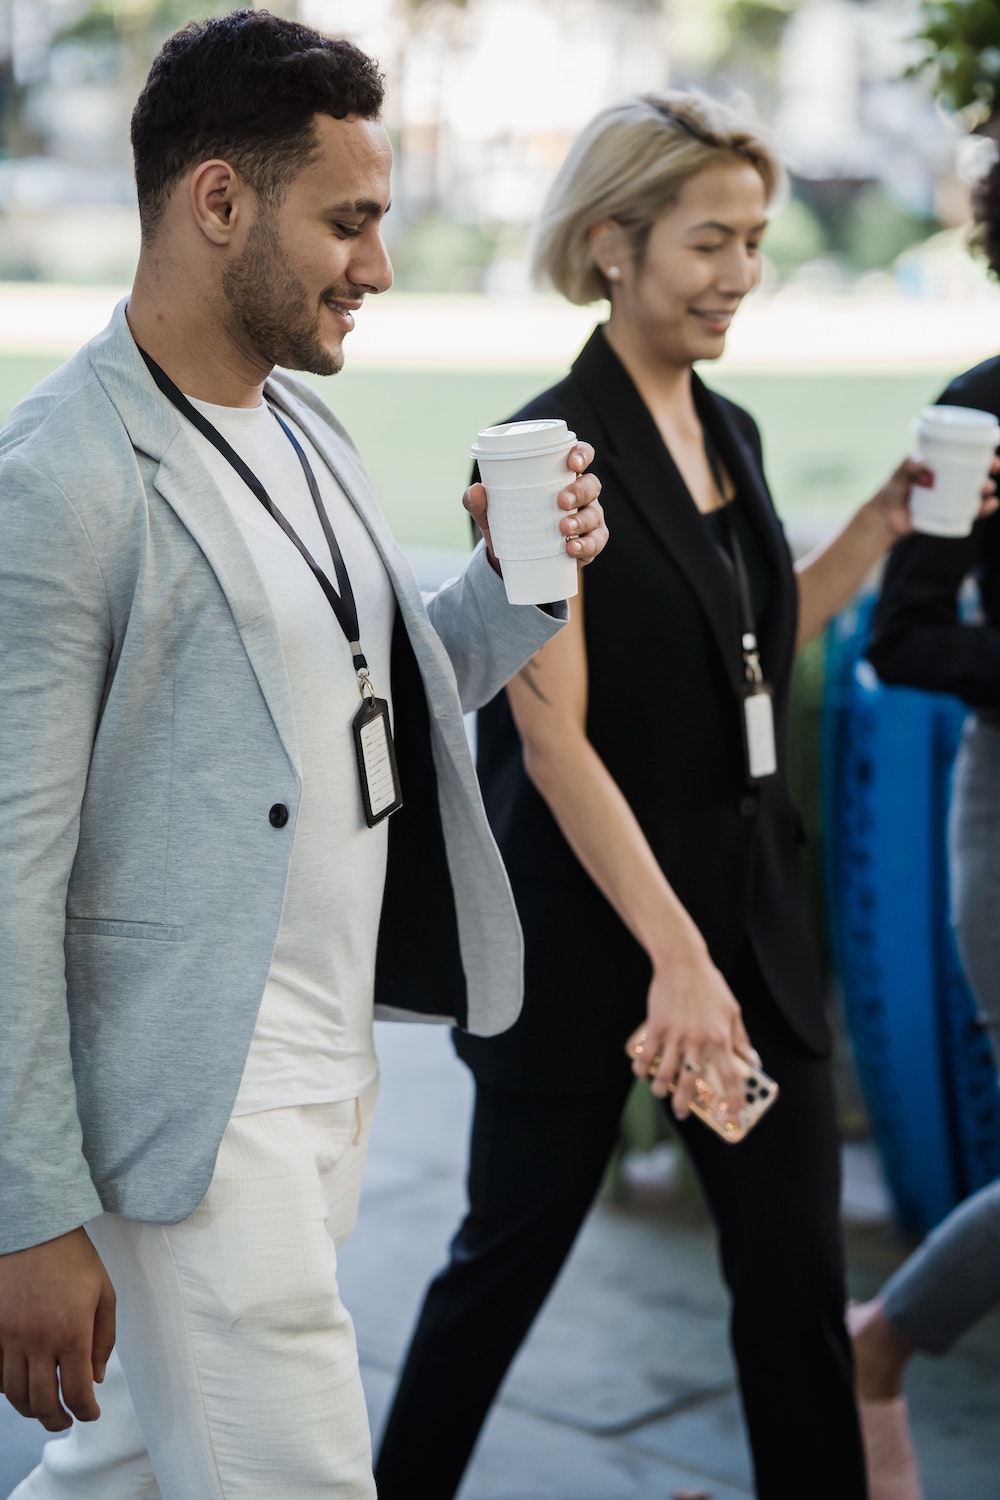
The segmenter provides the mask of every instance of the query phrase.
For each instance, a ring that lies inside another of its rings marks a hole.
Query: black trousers
[[[770,1000],[749,950],[732,980],[752,1039],[781,1088],[780,1100],[741,1144],[729,1146],[693,1118],[678,1127],[694,1163],[717,1227],[723,1274],[731,1295],[731,1336],[760,1500],[865,1500],[863,1456],[854,1402],[850,1349],[843,1322],[844,1273],[839,1220],[839,1147],[829,1063],[805,1053]],[[537,1093],[478,1086],[472,1127],[468,1182],[469,1210],[451,1244],[450,1259],[428,1288],[388,1418],[375,1471],[379,1500],[450,1500],[459,1484],[500,1383],[571,1250],[614,1147],[631,1076],[624,1064],[620,1082],[601,1091]]]

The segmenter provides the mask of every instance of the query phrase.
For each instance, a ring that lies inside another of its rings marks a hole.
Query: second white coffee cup
[[[567,457],[577,438],[562,420],[546,419],[502,424],[481,430],[472,453],[487,491],[489,524],[494,552],[501,566],[508,601],[513,604],[543,604],[575,596],[579,590],[577,561],[566,551],[566,538],[558,526],[565,513],[557,504],[557,495],[571,483],[574,476],[567,466]]]
[[[968,535],[980,510],[982,486],[988,474],[993,455],[1000,441],[1000,423],[993,414],[975,409],[948,405],[935,405],[924,408],[914,425],[917,441],[918,456],[933,470],[934,480],[932,487],[912,486],[910,494],[910,515],[914,529],[932,535],[954,537]]]

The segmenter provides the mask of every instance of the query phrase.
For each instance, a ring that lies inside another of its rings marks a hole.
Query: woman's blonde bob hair
[[[536,280],[547,280],[571,302],[584,305],[608,296],[607,281],[595,264],[589,242],[590,229],[605,220],[615,220],[626,233],[633,256],[641,261],[650,230],[662,211],[675,202],[684,184],[707,167],[726,160],[748,163],[760,173],[769,202],[784,188],[784,170],[765,139],[731,108],[695,92],[672,91],[631,97],[599,113],[578,136],[547,196],[537,228],[533,264]]]

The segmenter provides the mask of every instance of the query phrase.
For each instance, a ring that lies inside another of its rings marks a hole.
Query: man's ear
[[[214,159],[199,164],[192,173],[189,184],[189,194],[193,220],[210,243],[227,247],[243,228],[243,219],[247,216],[249,188],[232,166],[223,160]]]
[[[615,219],[607,218],[592,226],[588,233],[588,240],[595,267],[606,280],[617,280],[622,268],[630,258],[630,251],[626,234],[621,225]]]

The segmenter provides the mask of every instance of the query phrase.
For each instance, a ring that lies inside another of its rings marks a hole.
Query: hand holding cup
[[[585,472],[595,456],[591,445],[578,441],[562,421],[542,420],[534,422],[511,423],[483,430],[473,451],[484,482],[471,486],[462,500],[483,533],[491,563],[502,576],[510,603],[547,603],[574,596],[578,592],[577,567],[591,562],[605,547],[609,535],[599,500],[600,480]]]
[[[991,493],[996,450],[1000,440],[1000,423],[993,414],[975,409],[948,405],[937,405],[924,408],[915,424],[919,461],[925,471],[914,484],[909,497],[909,518],[912,529],[936,536],[959,537],[968,535]]]

